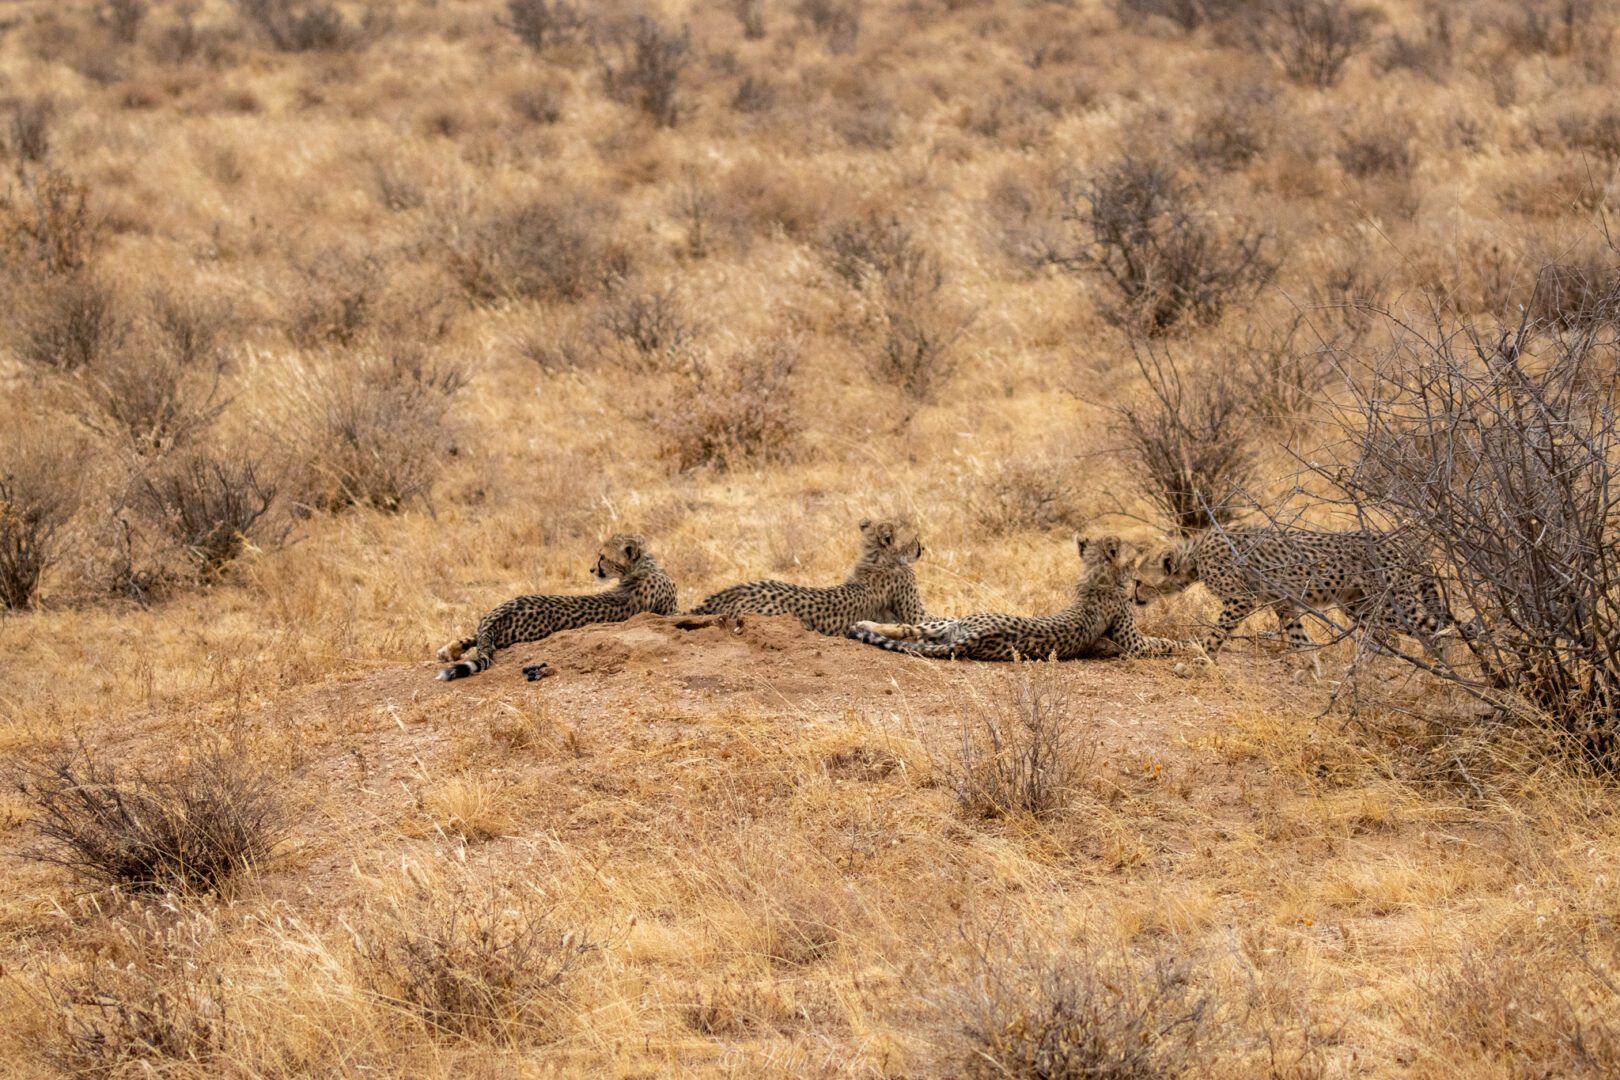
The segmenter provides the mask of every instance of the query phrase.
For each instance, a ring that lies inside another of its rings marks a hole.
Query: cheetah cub
[[[827,635],[842,635],[856,621],[887,618],[916,622],[925,617],[911,564],[924,553],[917,532],[903,523],[865,519],[858,523],[862,539],[861,557],[842,586],[814,587],[773,580],[754,581],[731,586],[706,598],[690,615],[794,615],[807,629]]]
[[[985,613],[912,625],[860,622],[848,630],[849,637],[887,649],[930,658],[1010,661],[1018,658],[1067,660],[1098,652],[1111,645],[1126,657],[1156,657],[1201,651],[1193,644],[1143,636],[1139,629],[1126,587],[1129,574],[1126,545],[1115,535],[1092,539],[1075,536],[1083,567],[1070,607],[1059,613],[1040,617]]]
[[[637,535],[615,534],[602,546],[592,572],[599,579],[618,578],[617,586],[594,594],[521,596],[499,605],[481,619],[475,636],[453,641],[438,650],[438,659],[454,663],[438,672],[439,680],[452,680],[477,674],[490,667],[498,650],[521,643],[537,641],[559,631],[597,623],[621,621],[643,611],[672,616],[677,610],[675,586],[656,559],[647,551],[645,539]],[[476,646],[477,656],[472,660],[460,660],[464,652]]]

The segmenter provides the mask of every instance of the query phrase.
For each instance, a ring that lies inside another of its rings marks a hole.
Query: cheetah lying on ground
[[[1152,657],[1199,651],[1196,645],[1145,636],[1139,631],[1126,586],[1129,571],[1125,544],[1115,535],[1092,539],[1075,536],[1083,567],[1070,607],[1057,614],[1031,617],[1002,614],[974,614],[963,618],[896,625],[862,622],[851,628],[848,636],[883,648],[925,657],[1001,661],[1019,659],[1071,659],[1113,648],[1127,657]]]
[[[859,524],[862,540],[861,556],[844,584],[830,587],[812,587],[769,579],[738,584],[711,595],[691,611],[690,615],[794,615],[810,630],[827,635],[842,635],[856,621],[885,618],[916,621],[925,617],[911,564],[924,553],[917,532],[903,523],[865,520]]]
[[[618,577],[617,586],[594,594],[521,596],[497,606],[480,621],[475,636],[447,643],[436,654],[442,661],[460,661],[442,669],[437,678],[451,680],[480,673],[491,665],[497,651],[515,644],[540,640],[559,631],[596,623],[621,621],[643,611],[672,616],[677,610],[675,585],[649,552],[641,536],[621,534],[612,536],[601,549],[592,572],[600,579]],[[461,655],[476,645],[476,660],[460,660]],[[532,679],[543,673],[541,665],[525,671]]]
[[[1431,569],[1396,535],[1372,531],[1321,532],[1275,527],[1239,527],[1211,530],[1144,554],[1134,572],[1133,597],[1138,604],[1182,591],[1199,580],[1222,602],[1219,618],[1202,643],[1212,659],[1246,616],[1265,607],[1276,611],[1282,631],[1296,648],[1313,645],[1302,624],[1301,608],[1318,611],[1337,605],[1354,626],[1366,629],[1375,645],[1384,646],[1389,630],[1402,632],[1428,645],[1442,628],[1453,627],[1466,636],[1441,596]]]

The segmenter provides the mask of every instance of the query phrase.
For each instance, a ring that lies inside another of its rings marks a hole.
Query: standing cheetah
[[[1134,573],[1133,596],[1138,603],[1179,592],[1200,580],[1222,603],[1220,615],[1202,643],[1212,658],[1246,616],[1263,608],[1274,609],[1287,639],[1296,647],[1312,646],[1302,624],[1301,607],[1317,611],[1337,605],[1355,625],[1367,629],[1375,645],[1382,646],[1391,629],[1425,640],[1448,625],[1466,636],[1439,593],[1432,571],[1394,534],[1373,531],[1321,532],[1279,527],[1239,527],[1210,530],[1143,555]]]
[[[863,520],[859,524],[862,540],[861,556],[844,584],[830,587],[814,587],[772,580],[754,581],[731,586],[706,598],[690,615],[786,614],[798,617],[807,629],[827,635],[842,635],[853,624],[865,619],[892,618],[915,622],[925,617],[911,564],[923,555],[923,547],[915,530],[899,522]]]
[[[890,650],[933,658],[1009,661],[1020,658],[1070,660],[1111,645],[1127,657],[1156,657],[1197,650],[1196,646],[1145,636],[1139,631],[1126,588],[1128,573],[1125,544],[1115,535],[1090,539],[1075,536],[1083,567],[1070,607],[1057,614],[1031,617],[1002,614],[973,614],[960,619],[936,620],[915,625],[885,625],[869,622],[855,624],[848,636]]]
[[[456,662],[438,672],[440,680],[451,680],[481,673],[491,665],[497,651],[516,644],[541,640],[559,631],[596,623],[621,621],[643,611],[672,616],[677,610],[675,585],[646,547],[646,541],[638,535],[615,534],[602,546],[592,572],[598,579],[619,578],[617,586],[594,594],[521,596],[499,605],[480,620],[476,636],[447,643],[438,652],[439,660]],[[460,660],[461,655],[476,645],[476,660]]]

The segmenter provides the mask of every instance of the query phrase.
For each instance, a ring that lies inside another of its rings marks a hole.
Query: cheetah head
[[[1196,566],[1187,543],[1172,542],[1149,549],[1136,561],[1130,591],[1135,604],[1144,606],[1154,600],[1180,592],[1187,588],[1197,579]]]
[[[918,531],[907,523],[899,521],[863,519],[859,524],[863,545],[863,557],[868,560],[878,559],[908,563],[916,561],[923,556],[924,552]]]
[[[622,577],[629,572],[647,555],[646,542],[641,536],[632,534],[615,534],[606,541],[601,548],[592,571],[597,578],[605,579],[615,577]]]
[[[1133,549],[1116,535],[1086,536],[1076,532],[1074,538],[1085,572],[1085,580],[1096,580],[1100,574],[1112,576],[1124,584]]]

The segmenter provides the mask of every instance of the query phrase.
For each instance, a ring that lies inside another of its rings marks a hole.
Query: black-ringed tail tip
[[[537,664],[526,666],[521,669],[529,682],[538,681],[553,674],[547,663],[542,662]]]
[[[476,664],[467,662],[460,662],[444,668],[439,671],[437,677],[438,681],[449,681],[469,676],[476,672]]]

